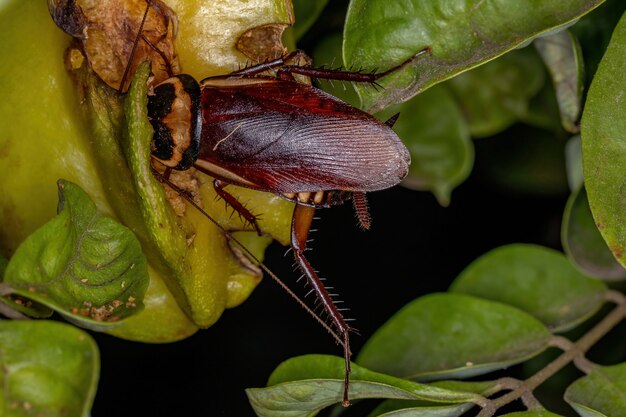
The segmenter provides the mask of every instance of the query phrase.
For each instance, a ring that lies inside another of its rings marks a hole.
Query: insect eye
[[[154,93],[148,97],[148,116],[154,130],[151,147],[153,156],[167,166],[179,170],[185,170],[191,167],[197,158],[201,133],[201,108],[200,87],[193,77],[185,74],[180,74],[165,81],[154,88]]]

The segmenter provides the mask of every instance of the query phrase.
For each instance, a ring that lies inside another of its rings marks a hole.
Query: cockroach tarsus
[[[189,75],[177,74],[154,87],[148,98],[148,115],[154,130],[151,156],[166,167],[165,174],[154,172],[160,180],[176,190],[220,229],[228,240],[232,241],[320,322],[343,347],[345,364],[343,398],[342,405],[349,406],[350,344],[350,327],[304,254],[307,249],[307,240],[316,208],[333,206],[352,199],[360,225],[367,230],[371,223],[365,192],[381,190],[398,184],[407,174],[410,161],[408,151],[391,128],[398,115],[383,123],[368,114],[316,88],[295,81],[294,74],[315,78],[376,84],[377,80],[408,65],[420,56],[431,52],[430,48],[424,48],[400,64],[382,72],[367,73],[318,68],[288,64],[301,52],[296,51],[279,58],[238,70],[226,75],[209,77],[199,82]],[[243,245],[207,213],[186,193],[169,180],[169,170],[186,170],[192,167],[212,177],[214,190],[261,235],[261,230],[254,215],[225,188],[231,184],[276,194],[295,203],[291,226],[291,246],[296,262],[330,321],[330,326],[302,301]],[[263,75],[274,70],[275,76]],[[140,30],[136,42],[142,39]]]

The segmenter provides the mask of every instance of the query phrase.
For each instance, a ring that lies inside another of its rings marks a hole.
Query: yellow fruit
[[[171,223],[181,225],[188,238],[183,245],[173,237],[170,244],[158,244],[154,242],[155,225],[147,222],[146,208],[132,201],[143,201],[128,179],[134,174],[125,149],[116,149],[115,143],[126,144],[119,136],[122,129],[121,107],[107,112],[97,105],[91,107],[83,92],[77,91],[64,63],[64,53],[71,39],[53,24],[43,1],[8,0],[0,3],[0,53],[3,58],[0,62],[0,177],[0,252],[7,257],[33,231],[54,216],[57,202],[56,179],[65,178],[81,186],[104,213],[120,220],[136,232],[152,266],[145,310],[124,322],[111,333],[123,338],[151,342],[166,342],[180,339],[214,323],[225,309],[242,303],[258,283],[260,276],[242,265],[230,250],[222,233],[197,211],[187,206],[185,219],[178,219],[166,203],[153,211],[170,217]],[[237,51],[236,46],[242,34],[255,33],[255,28],[261,25],[268,36],[256,43],[278,49],[275,34],[292,21],[290,0],[221,0],[205,1],[173,0],[168,3],[179,16],[179,38],[177,45],[183,71],[200,78],[220,72],[224,73],[250,62],[251,58]],[[261,225],[264,232],[284,243],[288,241],[291,205],[271,194],[228,187],[250,208],[263,214]],[[205,209],[230,231],[244,229],[238,218],[225,210],[223,202],[215,202],[209,178],[198,174]],[[269,239],[246,235],[245,240],[260,258]],[[99,86],[88,93],[98,95]],[[243,49],[252,47],[244,42]],[[105,94],[104,101],[113,99]]]

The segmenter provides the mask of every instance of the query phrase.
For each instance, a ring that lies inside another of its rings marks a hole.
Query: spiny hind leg
[[[318,276],[304,255],[306,248],[307,240],[314,214],[316,208],[297,204],[295,205],[292,221],[291,244],[297,264],[306,277],[317,297],[343,341],[345,366],[343,399],[342,404],[347,407],[350,404],[349,399],[349,376],[351,371],[350,364],[351,353],[350,348],[349,332],[351,329],[337,307]]]

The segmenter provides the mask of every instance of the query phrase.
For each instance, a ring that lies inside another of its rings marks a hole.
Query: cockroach
[[[295,203],[291,225],[291,246],[296,262],[328,316],[337,338],[343,346],[345,363],[343,406],[349,406],[350,344],[350,327],[304,254],[307,246],[307,239],[316,208],[333,206],[352,200],[361,226],[366,230],[371,224],[365,193],[394,187],[407,175],[410,159],[407,149],[391,128],[395,117],[385,123],[323,91],[295,80],[294,74],[315,78],[375,84],[377,80],[408,65],[420,56],[430,52],[430,48],[424,48],[403,62],[383,72],[369,73],[317,68],[288,64],[300,51],[224,75],[208,77],[199,82],[188,74],[177,74],[154,87],[148,98],[148,115],[153,128],[152,157],[167,168],[162,180],[175,187],[168,179],[168,170],[186,170],[192,167],[214,178],[213,185],[216,193],[261,234],[255,216],[225,188],[230,184],[275,194]],[[266,75],[271,70],[275,75]]]

